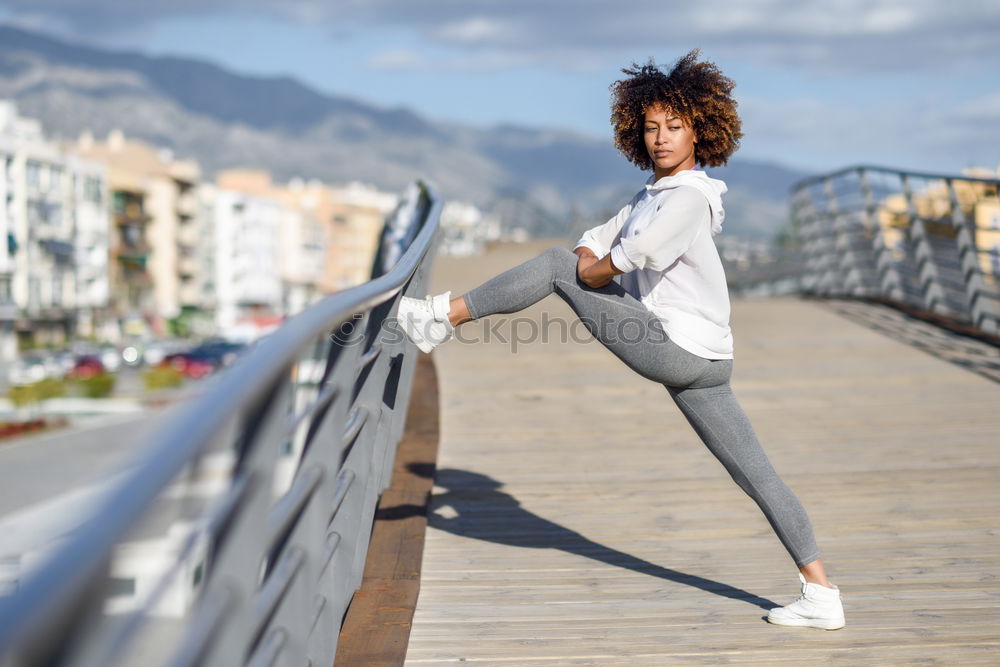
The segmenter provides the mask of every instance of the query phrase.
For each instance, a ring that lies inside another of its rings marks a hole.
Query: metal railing
[[[384,228],[371,282],[327,297],[260,341],[198,396],[175,408],[129,468],[99,502],[91,522],[40,557],[7,598],[0,598],[0,665],[48,665],[332,665],[340,626],[353,592],[360,585],[377,499],[388,483],[407,408],[416,351],[398,330],[387,326],[402,293],[424,293],[437,232],[441,201],[429,187],[415,184]]]
[[[792,218],[803,255],[803,291],[820,296],[846,296],[876,298],[947,318],[990,334],[997,334],[1000,315],[1000,203],[997,179],[907,172],[871,166],[857,166],[802,181],[792,189]]]

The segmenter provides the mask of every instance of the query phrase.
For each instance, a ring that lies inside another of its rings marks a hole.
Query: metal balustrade
[[[792,218],[803,255],[802,287],[806,293],[822,296],[877,298],[948,318],[990,334],[997,334],[1000,315],[1000,203],[997,179],[906,172],[871,166],[858,166],[804,180],[792,189]]]
[[[327,297],[258,342],[230,368],[212,380],[197,397],[179,405],[99,503],[86,527],[27,559],[39,562],[25,571],[12,594],[0,599],[0,664],[18,667],[55,664],[109,667],[113,665],[332,665],[340,625],[354,590],[360,585],[377,499],[388,483],[408,404],[416,350],[391,323],[401,293],[424,294],[437,234],[441,200],[427,185],[413,185],[384,227],[371,282]]]

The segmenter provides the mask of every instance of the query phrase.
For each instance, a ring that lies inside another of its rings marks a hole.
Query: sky
[[[0,0],[0,20],[103,48],[199,58],[248,75],[289,75],[323,92],[348,96],[385,107],[405,107],[429,117],[484,127],[505,124],[558,128],[610,140],[608,87],[626,66],[652,58],[666,68],[694,47],[734,79],[746,136],[738,155],[816,171],[863,163],[930,172],[954,172],[969,166],[1000,167],[1000,2],[993,0],[824,0],[716,0],[701,3],[666,0],[157,0]]]

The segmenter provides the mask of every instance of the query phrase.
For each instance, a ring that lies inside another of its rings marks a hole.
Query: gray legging
[[[565,248],[554,246],[537,257],[507,271],[465,294],[465,302],[474,320],[496,313],[516,313],[554,292],[568,303],[593,336],[632,369],[647,379],[663,384],[696,432],[737,483],[759,506],[780,540],[799,568],[819,557],[811,525],[802,505],[778,476],[762,448],[746,415],[737,401],[729,384],[732,368],[732,360],[708,360],[688,352],[669,340],[656,316],[615,282],[601,288],[590,288],[577,279],[577,255]]]

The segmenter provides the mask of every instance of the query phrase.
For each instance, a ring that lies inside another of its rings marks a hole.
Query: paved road
[[[163,409],[134,413],[84,418],[71,427],[14,439],[0,440],[0,521],[10,513],[51,499],[59,495],[96,483],[105,483],[110,473],[125,462],[157,427],[163,417]],[[118,375],[114,396],[118,398],[151,399],[142,387],[141,370],[125,367]],[[180,400],[183,396],[197,392],[203,385],[188,382],[179,389],[164,390],[160,395],[166,401]]]
[[[95,418],[78,426],[0,442],[0,520],[10,513],[47,500],[64,493],[102,481],[134,453],[138,444],[158,425],[162,413],[152,412],[133,415]]]

